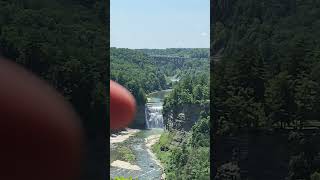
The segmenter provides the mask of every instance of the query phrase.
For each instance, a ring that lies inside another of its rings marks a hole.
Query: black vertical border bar
[[[210,179],[214,179],[216,171],[215,166],[214,160],[215,155],[214,144],[216,136],[216,130],[214,114],[214,108],[213,83],[213,79],[214,63],[213,58],[212,58],[214,54],[213,44],[214,38],[214,29],[215,17],[214,8],[216,5],[218,0],[210,0]]]
[[[107,59],[108,68],[108,72],[106,72],[106,117],[104,118],[104,122],[105,134],[104,133],[105,140],[102,142],[106,144],[106,148],[105,152],[106,156],[105,161],[106,164],[105,169],[105,176],[104,180],[109,179],[110,177],[110,137],[109,139],[110,133],[110,118],[109,113],[110,101],[110,0],[102,0],[105,1],[106,15],[106,28],[107,34],[106,32],[108,42],[106,44],[107,54],[106,61]]]
[[[108,145],[109,139],[107,138],[109,134],[109,123],[107,123],[109,119],[109,88],[110,84],[108,80],[109,78],[109,69],[110,65],[109,56],[109,43],[110,39],[109,30],[110,15],[109,0],[100,0],[104,13],[103,15],[105,19],[104,34],[106,41],[105,47],[106,55],[105,59],[107,67],[106,66],[106,71],[102,78],[105,84],[104,95],[104,103],[96,109],[99,113],[99,116],[92,120],[92,125],[91,129],[94,129],[94,131],[89,133],[85,138],[85,142],[86,146],[84,148],[85,153],[82,168],[80,173],[81,177],[80,180],[105,180],[109,179],[108,163],[109,155],[109,143]]]

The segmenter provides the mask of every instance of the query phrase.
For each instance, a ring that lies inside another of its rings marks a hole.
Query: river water
[[[160,180],[163,172],[162,168],[157,164],[155,160],[148,151],[145,141],[145,137],[146,138],[152,135],[160,135],[163,131],[163,118],[162,113],[163,103],[164,97],[171,91],[170,89],[152,93],[148,95],[148,100],[146,106],[145,112],[146,116],[146,129],[142,130],[135,135],[126,140],[126,146],[130,148],[133,152],[136,158],[135,162],[131,164],[139,166],[142,170],[133,170],[111,166],[110,171],[111,178],[119,177],[123,177],[127,178],[132,177],[133,179],[138,178],[138,180]],[[112,160],[116,160],[113,157],[115,153],[117,144],[112,144],[110,154]]]

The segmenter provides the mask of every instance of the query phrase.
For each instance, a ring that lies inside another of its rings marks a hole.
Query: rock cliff
[[[175,109],[169,111],[168,113],[164,114],[164,120],[165,128],[168,130],[174,130],[187,131],[191,130],[192,127],[199,119],[201,111],[205,110],[205,111],[209,110],[209,103],[208,103],[200,105],[201,104],[186,104],[182,106]]]

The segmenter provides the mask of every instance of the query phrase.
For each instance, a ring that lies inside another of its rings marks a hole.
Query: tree
[[[310,180],[320,180],[320,173],[316,172],[315,171],[312,175],[311,173]]]
[[[296,109],[294,101],[294,95],[292,91],[293,86],[291,78],[291,76],[289,76],[287,72],[282,72],[269,81],[269,84],[266,90],[266,101],[267,113],[272,125],[275,124],[280,124],[280,127],[283,128],[290,125],[290,124],[294,122]]]
[[[308,114],[312,113],[316,107],[319,94],[317,90],[319,89],[318,84],[311,80],[307,77],[301,77],[301,79],[297,79],[296,81],[295,92],[295,102],[297,105],[297,116],[296,118],[299,122],[299,127],[302,128],[303,126],[304,121],[308,119]]]

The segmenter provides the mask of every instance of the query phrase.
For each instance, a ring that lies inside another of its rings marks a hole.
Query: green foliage
[[[209,179],[210,165],[209,161],[210,153],[210,126],[209,124],[210,118],[204,108],[198,121],[194,124],[189,132],[184,132],[173,129],[167,131],[161,135],[159,142],[154,145],[153,149],[159,159],[165,166],[165,172],[168,179]],[[190,104],[199,105],[206,103],[209,99],[208,77],[204,71],[202,75],[184,76],[178,84],[174,88],[172,92],[165,98],[164,105],[164,116],[167,116],[169,112],[179,113],[179,107]]]
[[[164,102],[164,106],[163,109],[165,115],[168,111],[177,109],[177,108],[183,106],[181,105],[196,104],[203,104],[209,101],[209,81],[208,76],[205,72],[200,75],[192,76],[188,75],[184,76],[180,81],[174,88],[172,92],[165,98]]]
[[[174,90],[169,96],[165,98],[164,109],[164,114],[171,109],[175,109],[179,106],[191,104],[201,105],[209,102],[209,74],[208,49],[185,49],[145,50],[147,49],[138,50],[111,48],[111,78],[128,88],[136,98],[139,104],[145,103],[145,94],[154,91],[168,88],[167,83],[170,77],[174,77],[181,80],[174,85]],[[152,149],[165,166],[166,175],[168,179],[209,179],[209,118],[205,113],[200,121],[194,127],[189,134],[187,139],[181,144],[177,145],[173,145],[178,140],[185,136],[179,132],[172,131],[163,133],[160,138],[159,142],[153,145]],[[126,158],[125,154],[129,154],[125,148],[120,151],[125,151],[122,156]]]
[[[166,49],[139,49],[138,51],[148,54],[156,65],[160,69],[161,73],[167,76],[175,76],[182,77],[186,74],[195,74],[200,73],[205,71],[209,71],[209,65],[208,61],[209,55],[209,49],[203,48],[170,48]]]
[[[153,50],[139,50],[116,48],[111,48],[110,52],[111,54],[111,78],[128,88],[136,98],[138,104],[144,104],[146,101],[146,94],[155,91],[169,88],[168,77],[176,75],[176,76],[180,77],[184,76],[187,72],[195,74],[203,71],[203,67],[207,67],[208,72],[208,59],[195,58],[199,54],[206,52],[208,55],[208,49],[181,49],[180,53],[179,55],[188,57],[185,59],[180,59],[176,60],[169,57],[176,55],[175,50],[177,49]],[[170,56],[159,59],[155,59],[153,55],[159,56],[164,54]]]
[[[236,180],[240,180],[241,178],[240,173],[240,169],[237,163],[231,162],[223,164],[219,168],[218,166],[217,175],[216,174],[215,179],[220,180],[231,180],[229,179]]]
[[[130,162],[134,162],[136,158],[135,157],[135,156],[130,148],[122,146],[121,148],[118,148],[119,150],[120,157],[122,157],[121,159],[124,161]]]
[[[319,172],[315,172],[310,176],[310,180],[320,180],[320,173]]]
[[[240,129],[248,129],[303,128],[311,120],[319,120],[319,103],[320,97],[318,72],[319,68],[319,33],[316,29],[320,27],[316,17],[320,13],[319,3],[311,0],[297,2],[293,0],[272,2],[266,0],[258,1],[242,1],[237,0],[232,1],[217,2],[214,7],[216,14],[214,25],[214,35],[213,45],[214,51],[222,56],[214,64],[211,76],[213,87],[212,93],[214,117],[217,121],[217,133],[234,133]]]
[[[320,2],[312,0],[281,0],[277,1],[263,0],[258,1],[250,0],[225,0],[213,2],[214,22],[214,35],[212,46],[215,53],[212,64],[211,80],[213,88],[211,92],[213,104],[212,110],[215,122],[214,132],[221,135],[228,135],[251,130],[262,130],[289,129],[294,132],[290,134],[290,157],[288,179],[309,179],[311,174],[317,167],[313,167],[313,160],[317,151],[314,144],[315,140],[300,133],[307,125],[316,127],[320,119],[319,108],[320,97],[319,90],[320,81],[319,50],[320,34],[318,30],[320,26],[319,16],[320,12]],[[221,169],[222,179],[229,177],[223,176],[233,165],[228,165],[227,170]]]
[[[146,94],[157,90],[161,90],[166,88],[166,84],[165,75],[161,74],[148,55],[145,54],[136,50],[127,49],[111,48],[110,53],[111,61],[110,59],[111,65],[111,79],[112,79],[123,85],[134,95],[136,99],[138,104],[144,104],[146,101]]]
[[[159,141],[155,144],[152,147],[153,153],[154,151],[160,161],[163,162],[168,162],[170,157],[170,153],[169,149],[170,145],[173,140],[173,134],[168,132],[164,132],[160,137]]]
[[[293,100],[294,92],[292,91],[293,85],[291,76],[289,76],[287,72],[281,72],[269,81],[269,85],[267,87],[265,97],[266,95],[266,107],[269,109],[270,113],[269,117],[272,122],[271,123],[273,124],[280,123],[280,127],[284,127],[285,125],[289,125],[289,122],[293,120],[290,116],[296,112],[296,108],[294,103]]]
[[[209,147],[210,145],[210,120],[207,116],[207,118],[200,119],[192,128],[191,132],[190,145],[193,147]]]
[[[164,165],[167,179],[175,179],[179,180],[188,179],[201,179],[205,180],[210,178],[209,172],[210,162],[209,164],[210,150],[210,129],[208,112],[203,108],[203,112],[199,116],[199,120],[194,124],[189,132],[180,131],[175,129],[171,129],[162,134],[158,143],[153,146],[153,150]],[[180,81],[175,86],[171,93],[165,98],[163,115],[166,117],[169,113],[173,112],[179,115],[179,107],[192,104],[197,105],[202,108],[204,104],[209,102],[209,72],[204,69],[201,73],[197,74],[184,75]]]
[[[128,145],[126,141],[122,143],[118,143],[116,148],[113,153],[113,158],[112,156],[111,162],[115,160],[121,160],[127,162],[134,163],[136,159],[136,157],[132,150]]]
[[[79,1],[62,1],[38,0],[10,1],[0,0],[0,54],[11,60],[20,64],[37,75],[39,77],[45,80],[53,87],[59,91],[64,97],[70,101],[84,122],[84,126],[88,128],[88,133],[92,131],[95,124],[93,120],[101,119],[106,117],[105,110],[107,101],[106,92],[107,71],[109,68],[108,63],[106,58],[108,53],[106,45],[108,32],[105,25],[106,9],[103,4],[97,1],[88,1],[85,5]]]
[[[191,131],[187,134],[189,135],[181,134],[176,131],[165,132],[165,133],[161,135],[159,142],[153,146],[153,150],[156,154],[165,167],[165,172],[168,179],[209,179],[210,175],[210,150],[209,117],[207,117],[198,121],[193,127]],[[177,143],[177,139],[181,138],[183,142]]]
[[[205,48],[168,48],[166,49],[140,49],[139,51],[145,52],[146,53],[152,56],[153,55],[172,56],[182,57],[193,58],[209,58],[209,49]]]
[[[289,164],[289,173],[288,178],[289,180],[302,179],[305,177],[308,177],[310,174],[310,165],[305,157],[306,156],[302,153],[296,156],[291,157]]]

